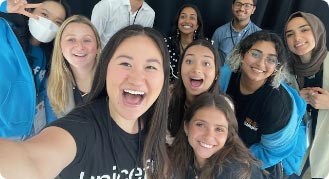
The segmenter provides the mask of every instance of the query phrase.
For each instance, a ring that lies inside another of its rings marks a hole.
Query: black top
[[[321,70],[314,75],[309,77],[305,77],[304,80],[304,84],[303,88],[310,87],[321,87],[322,89],[323,83],[323,70]],[[318,109],[313,108],[311,105],[307,104],[307,111],[311,114],[312,122],[312,137],[314,137],[316,125],[317,123]]]
[[[127,133],[120,128],[109,115],[107,102],[106,98],[104,98],[77,108],[76,108],[66,116],[63,118],[53,122],[50,126],[55,126],[63,128],[71,134],[76,142],[77,150],[76,156],[72,163],[63,170],[60,175],[61,179],[73,179],[106,178],[118,178],[118,174],[122,178],[131,178],[144,177],[145,172],[141,164],[141,151],[139,158],[137,158],[138,148],[142,151],[145,137],[146,136],[145,129],[141,131],[141,135]],[[149,168],[151,162],[147,163]]]
[[[77,106],[83,104],[83,101],[84,103],[87,99],[88,95],[88,93],[85,93],[81,91],[76,87],[73,87],[73,91],[74,101],[76,105]]]
[[[215,167],[214,177],[212,178],[217,179],[237,179],[241,178],[238,176],[245,171],[244,166],[237,162],[229,161],[231,162],[225,161],[227,162],[224,162],[222,167],[222,171],[219,175],[218,170],[218,166],[217,169]],[[251,170],[251,174],[250,179],[266,179],[270,177],[268,175],[264,173],[264,171],[258,167],[254,165],[253,165]],[[193,162],[188,168],[188,170],[186,175],[186,179],[195,179],[197,174],[198,176],[199,174],[199,173],[195,168]],[[200,178],[199,175],[198,178]]]
[[[178,66],[180,58],[180,51],[179,41],[178,41],[172,37],[169,37],[164,39],[166,43],[169,52],[170,58],[170,82],[172,82],[178,79]]]
[[[270,84],[270,79],[260,88],[252,94],[246,95],[241,94],[240,89],[240,73],[232,73],[232,74],[227,91],[227,94],[230,95],[234,102],[236,113],[237,118],[239,126],[239,135],[244,142],[248,147],[255,143],[259,143],[262,134],[270,134],[274,133],[278,131],[287,125],[292,114],[292,100],[287,91],[281,86],[274,89]]]

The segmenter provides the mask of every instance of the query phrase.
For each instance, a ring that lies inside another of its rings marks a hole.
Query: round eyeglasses
[[[280,61],[279,63],[278,58],[276,55],[270,55],[272,54],[268,55],[265,59],[265,64],[272,66],[276,66],[280,65]],[[250,49],[248,52],[252,58],[258,61],[264,58],[264,56],[262,52],[258,50],[254,49]]]

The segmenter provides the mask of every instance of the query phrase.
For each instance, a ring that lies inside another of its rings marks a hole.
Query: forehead
[[[95,34],[91,27],[88,25],[84,23],[77,22],[73,22],[69,24],[68,24],[63,31],[63,35],[71,34],[78,35],[83,34],[87,34],[93,36],[95,36]]]
[[[197,110],[192,118],[192,120],[201,120],[205,121],[209,124],[216,125],[228,126],[228,122],[224,113],[224,112],[218,109],[214,106],[210,106],[212,107],[204,107],[197,109]]]
[[[257,49],[261,51],[265,54],[277,54],[275,47],[275,46],[274,42],[268,41],[258,41],[250,48],[253,49]]]
[[[254,4],[253,0],[235,0],[235,2],[245,3]]]
[[[181,14],[183,13],[186,14],[192,14],[197,15],[196,11],[194,11],[196,10],[191,7],[186,7],[182,9]]]
[[[159,47],[154,40],[149,37],[145,35],[136,35],[138,36],[133,36],[129,37],[122,41],[123,42],[119,45],[115,51],[114,56],[117,55],[127,54],[133,57],[145,59],[150,58],[156,58],[161,60],[160,63],[162,63],[163,59],[162,54]]]
[[[42,3],[42,5],[36,8],[35,9],[35,10],[40,11],[45,10],[47,11],[52,15],[57,18],[63,19],[64,20],[66,16],[66,13],[64,8],[63,5],[57,2],[53,1],[46,1]]]
[[[214,58],[214,55],[210,49],[204,46],[200,45],[194,45],[192,46],[186,50],[186,51],[185,55],[190,54],[205,55],[209,57]]]
[[[297,17],[293,18],[289,21],[287,25],[287,29],[299,27],[305,25],[310,25],[306,20],[304,17]]]

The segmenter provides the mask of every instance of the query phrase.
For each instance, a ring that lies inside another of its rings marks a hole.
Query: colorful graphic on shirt
[[[251,129],[252,130],[257,131],[258,130],[258,126],[257,122],[255,122],[249,118],[248,118],[244,121],[244,125]]]

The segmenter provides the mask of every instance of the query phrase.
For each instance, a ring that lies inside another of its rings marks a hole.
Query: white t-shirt
[[[145,27],[153,27],[154,20],[155,14],[154,10],[145,2],[144,2],[139,10],[133,13],[132,14],[131,9],[130,0],[102,0],[96,4],[93,9],[91,19],[92,22],[95,26],[98,31],[103,48],[109,40],[116,32],[122,28],[133,24],[137,24],[141,25]]]

